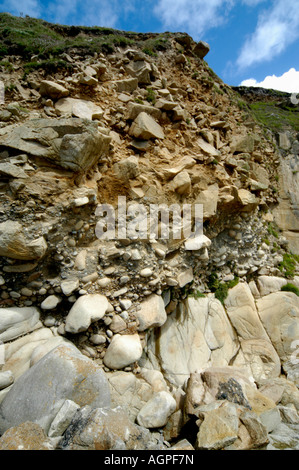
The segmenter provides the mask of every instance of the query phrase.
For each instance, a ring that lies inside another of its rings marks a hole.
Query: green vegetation
[[[146,99],[147,101],[153,104],[155,104],[156,100],[156,95],[155,91],[151,88],[147,88],[147,92]]]
[[[273,101],[265,102],[261,102],[257,101],[249,105],[255,116],[257,121],[274,132],[280,132],[285,129],[290,128],[294,129],[295,131],[299,131],[299,111],[298,107],[296,108],[287,105],[281,106]]]
[[[296,270],[296,264],[299,263],[299,255],[297,255],[290,253],[285,253],[283,256],[283,261],[279,264],[278,268],[286,278],[293,278],[295,274]]]
[[[268,233],[276,238],[279,238],[279,234],[278,233],[273,227],[271,223],[269,223],[268,226],[267,231],[268,229]]]
[[[287,283],[286,285],[281,288],[281,291],[292,292],[298,296],[299,298],[299,288],[295,286],[295,285],[291,283]]]
[[[73,69],[73,65],[61,59],[52,59],[54,58],[47,60],[43,60],[39,62],[38,61],[34,61],[26,63],[24,67],[24,74],[23,78],[25,78],[27,74],[35,70],[43,69],[44,70],[48,73],[54,73],[59,71],[60,70],[65,70],[72,71]]]
[[[195,299],[202,298],[206,297],[205,296],[205,294],[201,293],[201,292],[197,290],[195,291],[194,291],[189,295]]]
[[[230,289],[237,285],[239,281],[239,277],[236,277],[231,281],[223,283],[220,282],[216,273],[212,273],[209,277],[209,280],[208,285],[210,290],[214,293],[216,298],[223,304],[225,299],[227,298],[229,289]]]
[[[32,56],[36,56],[36,60],[50,60],[59,59],[62,53],[67,53],[74,49],[78,53],[86,55],[92,55],[97,52],[113,53],[116,47],[124,47],[136,44],[148,54],[153,56],[157,55],[157,51],[161,51],[166,50],[169,45],[168,34],[160,34],[144,35],[132,32],[125,32],[103,27],[69,26],[49,23],[45,21],[27,16],[25,17],[16,17],[6,13],[0,13],[0,60],[7,55],[21,55],[25,61],[32,60]]]

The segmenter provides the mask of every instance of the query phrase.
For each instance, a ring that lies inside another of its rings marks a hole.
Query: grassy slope
[[[63,52],[67,52],[71,49],[75,49],[79,52],[92,55],[95,52],[113,52],[116,46],[120,46],[133,45],[137,42],[146,53],[153,54],[158,50],[162,50],[168,47],[168,33],[160,34],[143,34],[119,31],[108,28],[76,26],[68,26],[48,23],[42,20],[29,17],[16,17],[6,13],[0,13],[0,61],[7,55],[21,55],[25,60],[29,60],[32,56],[36,56],[40,59],[54,59],[59,57]]]

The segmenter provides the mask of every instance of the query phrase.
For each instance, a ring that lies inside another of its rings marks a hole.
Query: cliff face
[[[234,90],[220,80],[204,60],[209,48],[204,42],[196,43],[186,34],[141,35],[98,28],[71,28],[2,14],[3,30],[1,74],[6,96],[0,110],[0,256],[1,311],[0,338],[5,355],[0,376],[5,384],[0,394],[0,433],[29,420],[41,425],[46,439],[64,435],[64,440],[47,443],[65,448],[83,447],[82,422],[102,422],[101,407],[122,406],[130,423],[130,440],[119,430],[118,438],[126,449],[137,448],[133,436],[139,435],[144,448],[166,448],[186,436],[191,423],[200,420],[203,424],[189,439],[188,448],[257,448],[281,442],[279,425],[297,425],[299,404],[296,349],[299,336],[298,311],[298,106],[288,106],[289,96],[269,97],[265,91]],[[46,366],[60,383],[64,359],[68,357],[68,386],[45,416],[43,401],[33,397],[44,385],[40,371]],[[228,439],[204,434],[208,420],[223,420],[222,414],[235,417],[228,425]],[[58,431],[54,426],[62,404],[72,402],[71,419],[80,407],[81,417]],[[113,448],[117,434],[110,420],[105,425],[112,440],[100,441],[95,428],[90,448]],[[89,393],[74,392],[75,370],[88,375]],[[247,411],[261,425],[259,439],[253,439]],[[22,400],[32,400],[30,411],[15,413],[14,404],[17,396],[22,409]],[[261,410],[277,415],[277,426],[270,431]],[[162,444],[153,432],[148,438],[148,429],[160,429],[166,442]],[[264,121],[275,109],[280,123],[288,116],[285,126],[277,127],[277,118]],[[102,402],[94,397],[96,386],[104,389]],[[196,223],[203,229],[190,238]],[[182,217],[184,207],[190,209],[190,217]],[[202,208],[202,225],[197,215],[196,208]],[[30,40],[23,42],[24,30]],[[177,232],[181,222],[186,230]],[[156,225],[150,227],[151,215]]]

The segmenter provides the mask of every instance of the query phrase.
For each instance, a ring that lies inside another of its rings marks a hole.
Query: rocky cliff
[[[210,46],[203,42],[196,43],[187,34],[134,34],[99,28],[64,27],[29,18],[15,18],[2,13],[1,73],[4,95],[0,110],[0,286],[0,449],[75,449],[271,449],[298,448],[299,373],[298,368],[299,323],[298,230],[298,105],[288,104],[291,97],[250,90],[233,89],[218,78],[205,61]],[[154,230],[143,224],[156,215]],[[202,207],[202,223],[198,223],[195,207]],[[190,208],[190,218],[182,218],[183,208]]]

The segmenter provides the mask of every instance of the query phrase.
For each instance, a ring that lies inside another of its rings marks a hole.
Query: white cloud
[[[273,76],[268,76],[262,81],[258,83],[256,79],[250,78],[252,79],[243,80],[239,86],[245,86],[260,87],[268,89],[272,89],[276,90],[283,91],[290,93],[299,93],[299,71],[296,71],[295,68],[291,68],[289,71],[280,76],[272,75]]]
[[[20,16],[20,14],[27,15],[33,17],[39,17],[41,13],[40,2],[37,0],[22,0],[22,3],[18,0],[4,0],[0,2],[0,11],[5,12],[9,12],[16,16]]]
[[[159,18],[165,28],[174,31],[180,31],[188,33],[196,39],[200,38],[204,32],[210,29],[222,25],[227,19],[228,13],[234,5],[235,0],[159,0],[154,10],[155,15]]]
[[[281,53],[291,44],[299,38],[299,0],[276,0],[273,5],[272,9],[265,11],[265,10],[260,13],[257,26],[255,31],[246,41],[241,51],[236,64],[242,69],[246,68],[254,64],[270,60]]]
[[[65,0],[64,2],[53,0],[47,5],[47,11],[51,16],[51,21],[63,24],[113,27],[117,24],[117,22],[120,9],[119,3],[115,0],[93,0],[84,6],[80,0]]]

